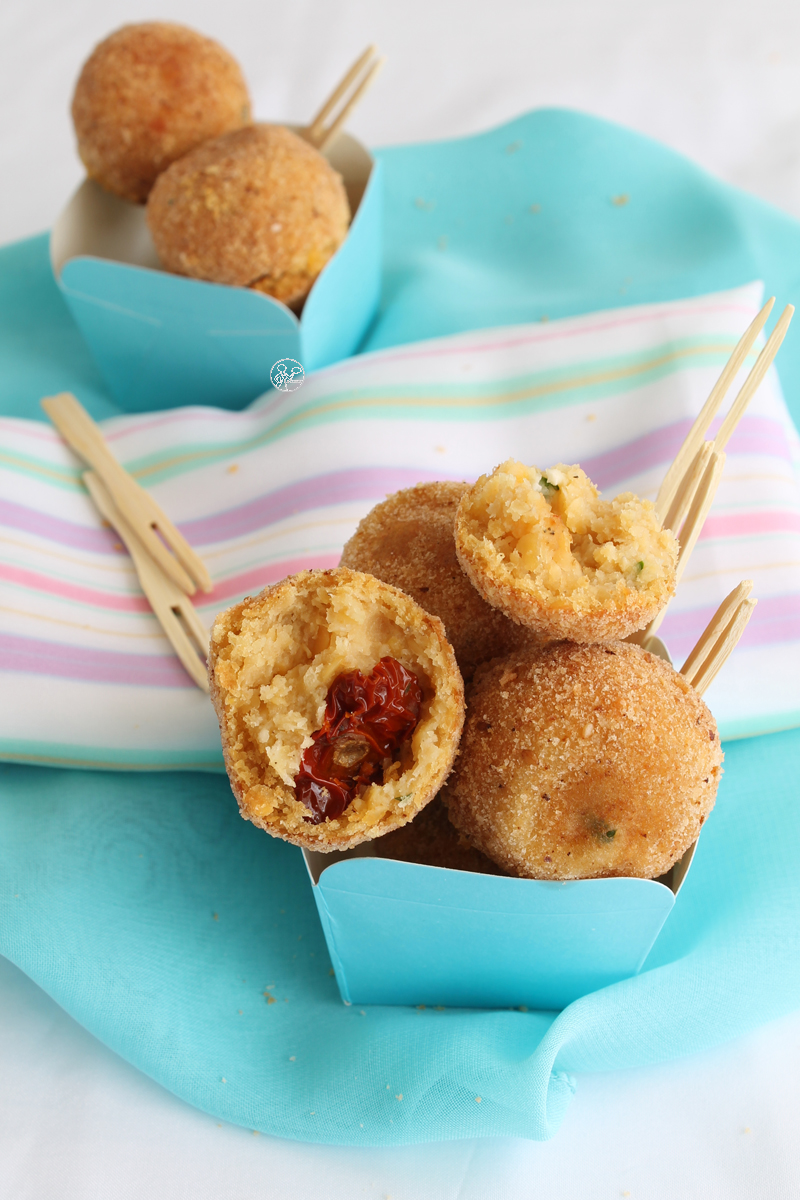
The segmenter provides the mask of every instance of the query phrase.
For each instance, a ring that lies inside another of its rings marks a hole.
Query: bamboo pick
[[[704,473],[681,531],[679,551],[675,582],[677,586],[701,531],[715,496],[724,467],[726,457],[724,452],[713,451],[710,456]],[[667,603],[646,628],[641,636],[642,644],[658,630],[666,614],[668,605]]]
[[[197,584],[207,593],[212,590],[212,581],[203,561],[169,520],[154,500],[122,467],[110,451],[98,427],[76,398],[69,392],[41,400],[42,407],[71,449],[91,467],[102,480],[116,505],[146,550],[167,575],[187,594],[194,594]]]
[[[721,603],[705,630],[683,664],[680,672],[691,684],[706,661],[717,639],[731,620],[742,601],[748,599],[754,582],[746,579],[730,592]]]
[[[714,443],[704,441],[680,482],[667,514],[662,525],[678,534],[695,497],[714,450]]]
[[[795,310],[792,305],[787,305],[777,323],[723,422],[714,440],[715,447],[719,450],[724,449],[746,408],[764,378],[784,339]]]
[[[207,652],[209,634],[188,597],[154,562],[135,532],[113,500],[109,491],[99,476],[92,471],[86,471],[82,478],[99,512],[114,528],[125,545],[133,562],[142,588],[165,634],[182,664],[196,685],[205,692],[209,691],[207,668],[203,660]]]
[[[322,152],[333,139],[374,80],[386,59],[382,56],[371,62],[378,53],[376,46],[370,45],[351,67],[321,107],[309,125],[300,131],[301,135],[316,148]],[[343,104],[337,115],[325,126],[325,121],[333,112],[340,100]],[[348,98],[347,91],[353,89]]]
[[[771,297],[745,331],[723,369],[710,394],[663,479],[655,504],[658,517],[665,524],[664,515],[668,510],[685,472],[703,440],[704,436],[753,344],[764,326],[776,299]]]
[[[740,639],[758,602],[753,599],[744,599],[736,608],[732,617],[714,644],[703,665],[694,676],[691,684],[699,694],[703,695],[724,665]]]

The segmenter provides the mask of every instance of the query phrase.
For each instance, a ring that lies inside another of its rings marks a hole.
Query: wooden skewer
[[[320,151],[324,150],[337,134],[357,104],[374,81],[385,60],[384,56],[374,59],[378,52],[374,45],[370,45],[351,67],[324,103],[308,126],[300,132],[303,137]],[[342,105],[338,112],[327,125],[325,123],[341,100]]]
[[[209,593],[213,585],[205,564],[152,498],[122,467],[110,451],[98,427],[76,398],[68,392],[42,399],[42,407],[71,449],[91,467],[104,483],[115,504],[143,546],[168,577],[186,594],[194,594],[197,586]]]
[[[753,584],[752,580],[744,580],[722,601],[711,621],[686,659],[680,672],[691,684],[705,663],[719,635],[730,622],[741,602],[749,597]]]
[[[209,634],[191,602],[183,591],[156,565],[134,530],[114,502],[112,496],[99,476],[90,470],[83,474],[83,479],[99,512],[114,528],[125,545],[133,561],[142,588],[165,634],[190,677],[205,692],[210,691],[206,663]]]
[[[795,310],[792,305],[787,305],[783,312],[723,422],[714,440],[715,447],[719,450],[724,449],[746,408],[764,378],[784,339]]]
[[[731,385],[771,312],[775,298],[771,297],[766,303],[740,339],[671,465],[664,476],[655,504],[659,520],[669,528],[674,528],[664,520],[685,473],[698,450],[710,425]]]
[[[690,657],[695,657],[695,662],[702,656],[702,665],[695,670],[690,681],[697,692],[703,695],[724,665],[738,642],[758,602],[752,599],[743,599],[735,607],[731,616],[729,603],[731,596],[724,600],[699,640]],[[685,673],[685,663],[681,673]]]
[[[676,588],[704,524],[717,490],[724,467],[726,457],[724,452],[712,451],[700,483],[696,490],[692,503],[680,534],[680,546],[676,571]],[[640,635],[642,644],[658,630],[667,612],[668,604],[666,604]]]
[[[678,533],[693,502],[714,450],[714,443],[705,441],[701,446],[680,482],[666,517],[663,522],[663,526]]]

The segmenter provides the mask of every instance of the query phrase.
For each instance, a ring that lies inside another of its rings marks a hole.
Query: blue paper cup
[[[354,217],[347,238],[313,285],[299,318],[280,301],[250,289],[209,283],[167,273],[160,264],[146,224],[144,208],[119,200],[88,179],[80,186],[56,222],[49,242],[54,277],[116,402],[127,412],[147,411],[199,404],[238,410],[270,388],[272,367],[281,360],[295,360],[308,372],[347,357],[357,350],[378,308],[381,282],[381,218],[380,167],[354,138],[341,133],[325,154],[343,178]]]

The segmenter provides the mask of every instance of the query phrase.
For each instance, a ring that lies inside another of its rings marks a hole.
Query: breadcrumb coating
[[[370,576],[343,569],[299,572],[218,615],[212,629],[209,668],[212,698],[220,724],[226,768],[243,817],[277,837],[316,851],[345,850],[407,823],[435,796],[453,765],[464,717],[462,680],[441,622],[423,611],[407,595]],[[322,727],[328,690],[340,673],[356,669],[368,674],[383,657],[390,656],[416,675],[424,691],[419,721],[397,760],[385,765],[382,782],[365,786],[339,817],[309,824],[309,811],[296,796],[294,784],[305,749],[312,744],[312,734]]]
[[[250,119],[250,97],[238,63],[220,44],[181,25],[159,22],[125,25],[100,43],[94,50],[81,71],[71,105],[79,152],[88,174],[107,190],[138,205],[145,202],[158,175],[174,162],[202,142],[247,124]]]
[[[197,147],[161,174],[148,199],[147,220],[158,254],[168,271],[223,284],[253,287],[289,305],[299,303],[346,237],[351,215],[342,178],[317,150],[283,126],[258,124],[230,133]]]
[[[464,679],[469,680],[480,663],[520,647],[539,644],[535,634],[511,621],[505,614],[485,601],[461,569],[456,556],[454,526],[459,502],[470,486],[465,482],[441,481],[423,483],[394,493],[369,511],[343,549],[341,565],[372,574],[409,594],[421,607],[442,620]]]
[[[459,562],[483,598],[544,638],[588,642],[621,639],[648,625],[674,593],[678,545],[673,533],[660,527],[653,504],[626,492],[607,502],[579,467],[561,464],[544,471],[510,459],[480,479],[461,499],[456,519],[456,550]]]
[[[598,645],[555,644],[537,651],[510,655],[479,670],[468,693],[468,713],[456,767],[442,795],[453,824],[479,849],[509,873],[529,878],[559,880],[619,876],[655,878],[666,872],[692,845],[714,804],[723,758],[717,728],[710,711],[692,687],[664,661],[631,644],[617,642]]]

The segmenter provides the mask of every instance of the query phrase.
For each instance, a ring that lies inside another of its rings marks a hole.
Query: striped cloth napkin
[[[212,595],[195,597],[208,626],[219,609],[301,568],[332,567],[360,518],[387,493],[427,479],[473,479],[510,455],[541,467],[577,461],[608,495],[627,489],[654,499],[661,478],[739,336],[759,308],[762,287],[755,283],[726,293],[539,324],[465,334],[366,355],[312,374],[294,394],[271,392],[240,414],[200,407],[107,420],[102,429],[117,458],[154,496],[203,556],[215,581]],[[3,418],[0,451],[0,661],[4,715],[0,730],[0,758],[81,767],[215,769],[221,766],[219,735],[208,698],[189,682],[141,593],[130,561],[112,530],[103,526],[80,483],[80,465],[52,428],[42,423]],[[753,578],[759,603],[743,641],[706,697],[727,738],[800,725],[800,502],[798,442],[773,369],[729,444],[727,465],[717,499],[661,632],[677,665],[683,660],[723,596],[744,577]]]

